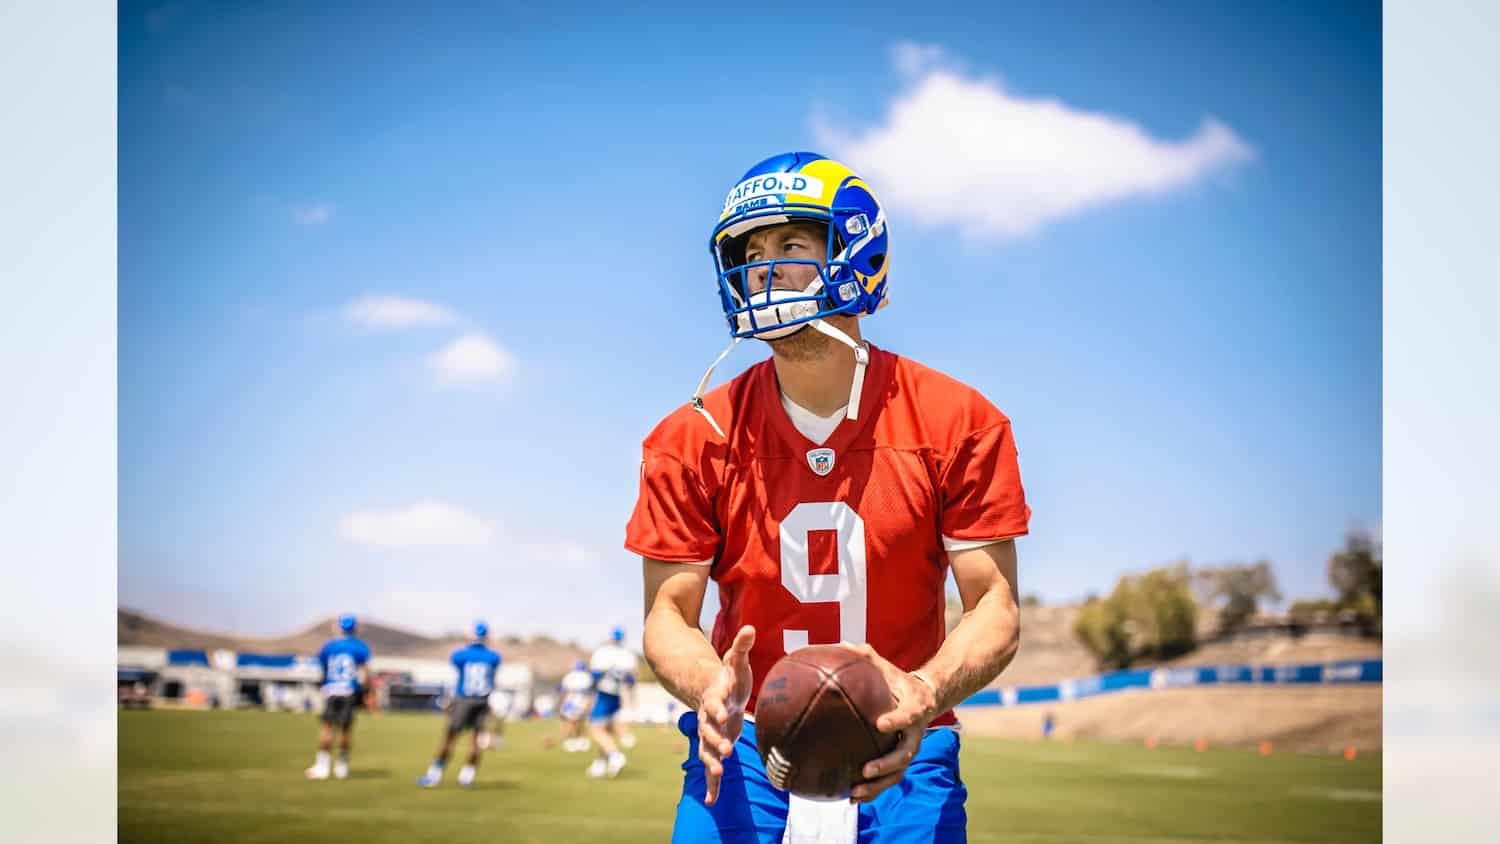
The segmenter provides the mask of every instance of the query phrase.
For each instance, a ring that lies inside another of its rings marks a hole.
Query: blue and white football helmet
[[[772,339],[785,336],[822,317],[844,313],[871,314],[886,301],[889,241],[884,211],[868,185],[846,165],[813,152],[793,152],[774,156],[753,166],[729,192],[720,217],[711,234],[710,245],[722,304],[732,337]],[[745,245],[751,232],[759,228],[796,221],[816,223],[826,231],[824,264],[808,259],[785,259],[745,262]],[[771,290],[751,295],[748,284],[749,270],[764,267],[769,278],[783,264],[807,264],[817,269],[817,278],[805,291]]]

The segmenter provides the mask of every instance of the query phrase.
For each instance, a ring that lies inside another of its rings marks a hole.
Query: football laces
[[[787,784],[789,780],[792,766],[777,747],[773,747],[769,753],[766,762],[766,767],[769,779],[774,786],[782,790],[787,790]]]

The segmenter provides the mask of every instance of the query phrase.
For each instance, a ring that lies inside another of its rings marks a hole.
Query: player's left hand
[[[862,772],[866,780],[854,786],[850,796],[852,802],[869,802],[886,789],[900,782],[919,747],[926,727],[938,714],[934,691],[926,684],[888,661],[867,644],[844,644],[867,658],[881,670],[895,698],[894,708],[877,718],[875,728],[884,734],[899,733],[899,741],[891,752],[867,763]]]

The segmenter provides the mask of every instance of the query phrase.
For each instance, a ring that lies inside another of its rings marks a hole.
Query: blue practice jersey
[[[320,651],[318,657],[323,676],[322,693],[328,696],[358,695],[361,689],[358,677],[358,668],[367,664],[370,658],[369,646],[356,636],[346,636],[326,643]]]
[[[501,661],[500,654],[486,646],[478,643],[473,643],[457,650],[452,654],[452,662],[458,673],[456,692],[457,696],[481,698],[488,696],[494,689],[495,674]]]

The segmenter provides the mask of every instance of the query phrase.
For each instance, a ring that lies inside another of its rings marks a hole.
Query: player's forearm
[[[1012,661],[1019,647],[1020,629],[1020,614],[1015,604],[997,589],[982,596],[973,609],[965,613],[934,656],[918,671],[936,686],[938,712],[946,711],[985,687],[997,677]]]
[[[697,626],[690,625],[674,607],[656,607],[647,615],[643,636],[644,656],[659,681],[668,692],[691,708],[699,709],[703,691],[717,674],[723,663]]]

